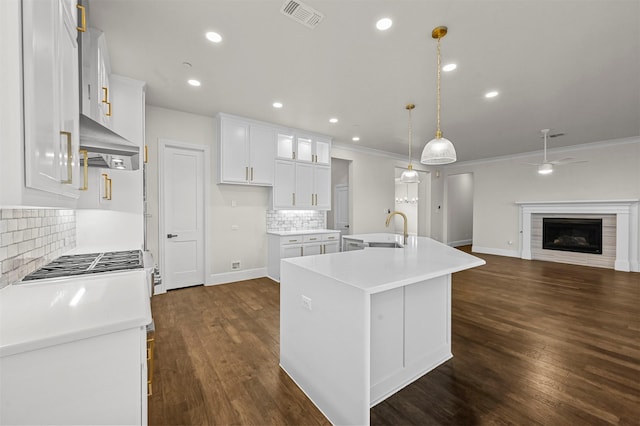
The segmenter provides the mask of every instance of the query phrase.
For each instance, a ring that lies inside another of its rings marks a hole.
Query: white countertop
[[[376,293],[486,264],[484,260],[441,243],[429,238],[411,236],[405,248],[366,248],[359,250],[313,256],[290,258],[283,260],[360,289],[368,293]],[[343,236],[345,238],[367,242],[402,242],[403,238],[401,235],[378,233]]]
[[[79,277],[42,280],[9,285],[0,290],[0,356],[6,356],[50,346],[147,325],[152,321],[149,296],[146,281],[146,272],[142,270],[130,271]]]
[[[317,234],[334,233],[340,233],[340,230],[322,229],[318,229],[314,230],[309,230],[287,231],[268,231],[267,234],[282,236],[301,235]]]

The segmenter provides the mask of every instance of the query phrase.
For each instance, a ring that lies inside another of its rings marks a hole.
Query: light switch
[[[239,225],[231,225],[231,229],[232,231],[236,231],[239,230]]]
[[[232,200],[231,203],[231,207],[235,207],[237,206],[237,202],[236,200]]]

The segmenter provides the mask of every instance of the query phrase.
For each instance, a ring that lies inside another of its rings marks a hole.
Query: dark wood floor
[[[487,255],[478,255],[488,261],[486,266],[454,274],[452,302],[452,342],[454,358],[373,408],[371,414],[371,424],[462,425],[495,424],[533,425],[640,424],[640,274]],[[173,291],[153,298],[152,305],[156,328],[156,345],[154,394],[149,399],[150,425],[189,424],[290,424],[294,425],[329,424],[322,415],[279,367],[279,286],[271,280],[259,279],[211,287],[197,287]]]

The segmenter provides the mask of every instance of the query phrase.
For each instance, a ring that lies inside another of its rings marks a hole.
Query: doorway
[[[473,200],[474,182],[472,173],[461,173],[447,176],[446,185],[446,230],[445,240],[449,246],[455,247],[472,244],[473,228]]]
[[[327,212],[327,228],[341,231],[341,235],[349,235],[352,231],[352,225],[350,222],[351,214],[350,203],[349,168],[352,161],[335,158],[331,158],[331,168],[332,198],[333,202],[332,209]]]
[[[408,169],[395,167],[395,200],[394,209],[403,213],[407,216],[408,234],[429,237],[431,232],[430,203],[430,195],[431,177],[429,172],[417,171],[420,183],[404,183],[400,182],[400,177],[403,171]],[[395,233],[402,233],[404,225],[402,219],[396,216],[394,219]]]
[[[159,237],[160,267],[162,272],[164,289],[168,290],[205,284],[205,272],[206,246],[205,242],[206,228],[205,220],[208,203],[208,167],[209,160],[208,147],[175,141],[159,139]]]

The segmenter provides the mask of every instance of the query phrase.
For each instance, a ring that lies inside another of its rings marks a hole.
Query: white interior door
[[[162,203],[163,215],[163,232],[160,236],[164,246],[163,263],[164,267],[163,276],[167,290],[202,284],[205,282],[204,249],[204,151],[164,145],[164,158],[162,164],[163,184],[161,189],[163,193]]]
[[[334,218],[334,229],[341,231],[341,235],[350,235],[349,212],[349,194],[348,196],[349,188],[347,184],[339,184],[335,186],[334,193],[335,198],[334,207],[335,211]]]

